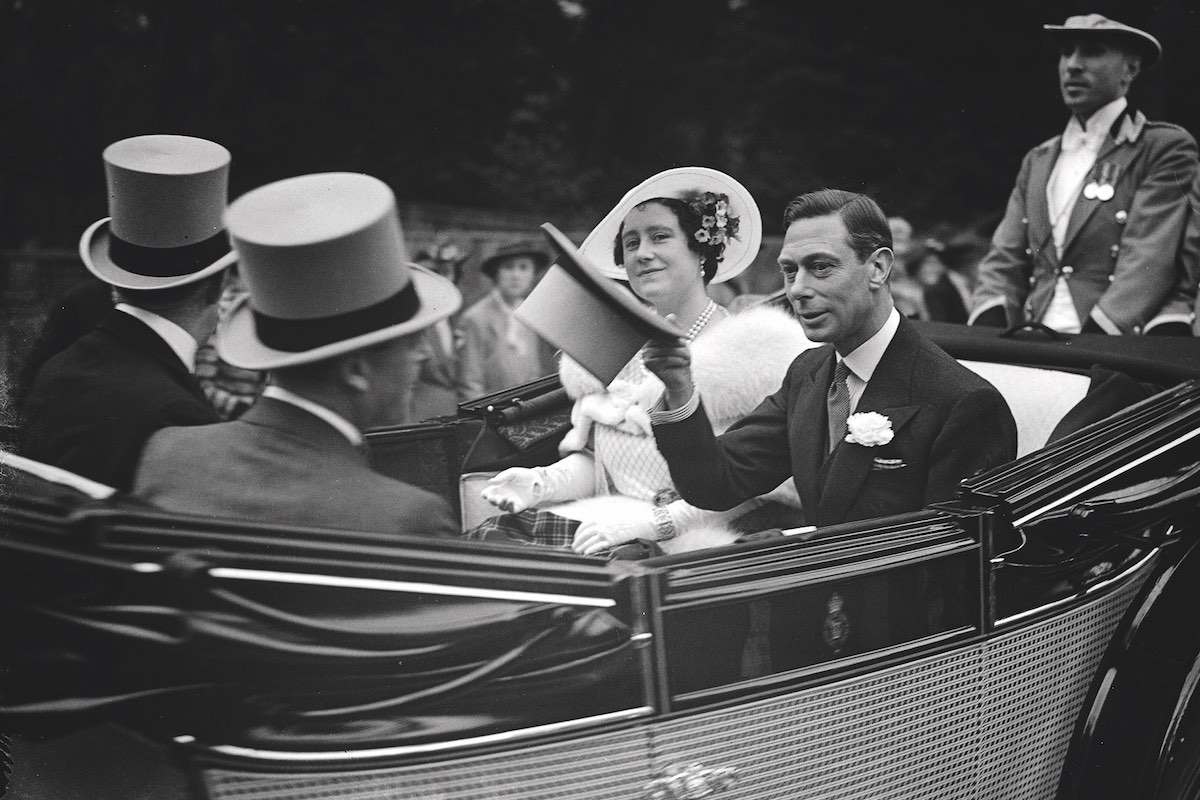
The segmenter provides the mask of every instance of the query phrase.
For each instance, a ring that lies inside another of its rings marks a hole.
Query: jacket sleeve
[[[783,386],[774,394],[762,401],[757,408],[719,437],[715,436],[702,401],[697,411],[681,421],[654,426],[653,430],[660,450],[668,464],[673,482],[682,497],[699,508],[725,511],[744,501],[770,491],[792,475],[787,420],[790,379],[785,379]]]
[[[1026,202],[1032,150],[1023,161],[1008,202],[1004,217],[994,233],[990,250],[978,267],[977,285],[972,297],[970,315],[967,324],[973,324],[984,313],[994,308],[1003,308],[1009,325],[1015,324],[1024,318],[1022,306],[1028,294],[1032,263],[1028,252],[1028,222]]]
[[[964,479],[1012,460],[1016,457],[1017,435],[1015,420],[1002,395],[992,387],[975,390],[966,394],[955,404],[934,441],[931,451],[929,472],[924,500],[926,504],[951,500],[956,496],[958,484]]]
[[[1197,169],[1197,149],[1195,140],[1182,130],[1159,143],[1151,144],[1145,176],[1135,193],[1121,237],[1120,249],[1110,284],[1091,311],[1091,317],[1100,327],[1113,334],[1130,334],[1146,325],[1168,300],[1180,277],[1177,273],[1177,260],[1189,216],[1188,197]]]

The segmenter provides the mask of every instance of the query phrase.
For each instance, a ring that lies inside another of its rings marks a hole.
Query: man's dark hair
[[[788,204],[784,213],[784,232],[796,221],[838,214],[847,229],[850,246],[860,261],[864,261],[870,254],[882,247],[892,248],[892,236],[885,216],[878,204],[866,195],[835,189],[822,189],[796,197]]]
[[[224,270],[196,282],[164,289],[130,289],[116,287],[117,301],[153,312],[167,311],[195,297],[202,296],[205,304],[216,304],[220,299],[223,287]]]

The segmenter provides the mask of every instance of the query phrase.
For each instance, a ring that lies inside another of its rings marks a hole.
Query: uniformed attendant
[[[1060,45],[1059,79],[1062,98],[1071,115],[1063,133],[1035,147],[1025,156],[1003,219],[995,233],[990,251],[981,263],[969,323],[1005,326],[1032,320],[1059,331],[1122,334],[1186,332],[1191,311],[1188,298],[1180,297],[1178,252],[1187,218],[1187,192],[1197,170],[1197,143],[1187,131],[1173,124],[1150,121],[1125,99],[1133,79],[1161,58],[1161,44],[1150,34],[1096,14],[1069,17],[1064,24],[1043,26]]]

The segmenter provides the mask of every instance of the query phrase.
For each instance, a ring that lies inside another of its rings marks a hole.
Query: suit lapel
[[[1037,250],[1033,255],[1035,260],[1039,257],[1048,259],[1053,267],[1057,261],[1057,255],[1053,246],[1046,246],[1052,243],[1052,227],[1049,215],[1048,203],[1046,191],[1053,167],[1057,160],[1061,146],[1061,137],[1057,137],[1052,144],[1047,144],[1040,149],[1031,164],[1026,208],[1028,229],[1027,240],[1033,243],[1038,243]]]
[[[826,433],[828,426],[827,394],[829,385],[832,380],[835,358],[832,346],[825,348],[824,358],[818,359],[811,371],[797,377],[801,384],[796,391],[794,408],[800,410],[797,418],[804,421],[796,428],[793,458],[798,462],[792,465],[793,473],[803,508],[817,508],[822,476],[822,467],[827,455]]]
[[[1138,115],[1128,108],[1117,120],[1107,135],[1084,185],[1099,178],[1102,166],[1106,162],[1112,165],[1113,175],[1112,183],[1114,188],[1120,185],[1128,173],[1127,167],[1137,153],[1136,141],[1142,126],[1133,121]],[[1064,239],[1063,252],[1065,254],[1096,211],[1105,202],[1098,199],[1087,199],[1081,192],[1074,206]]]
[[[911,364],[916,341],[903,319],[901,324],[879,363],[854,412],[876,411],[888,417],[894,433],[898,433],[919,408],[911,404]],[[842,441],[830,456],[822,471],[823,478],[818,509],[819,525],[836,524],[842,521],[858,496],[876,455],[877,449]]]

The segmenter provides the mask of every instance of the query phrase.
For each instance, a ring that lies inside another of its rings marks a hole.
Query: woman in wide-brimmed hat
[[[604,275],[624,282],[659,314],[672,319],[692,345],[695,380],[715,425],[723,429],[777,388],[790,361],[809,344],[797,322],[784,312],[761,308],[733,318],[706,295],[707,284],[728,280],[747,268],[759,251],[762,223],[755,200],[739,182],[720,171],[701,167],[684,167],[661,172],[629,191],[586,239],[579,252]],[[666,464],[656,449],[647,415],[664,388],[635,357],[607,387],[565,356],[559,372],[564,386],[575,400],[571,429],[560,448],[568,455],[551,467],[505,469],[484,488],[484,498],[502,510],[519,513],[536,505],[582,523],[558,524],[556,536],[533,535],[541,543],[570,543],[577,552],[595,554],[634,539],[657,541],[668,552],[730,542],[736,535],[729,523],[761,504],[756,499],[728,512],[702,511],[677,498]]]

